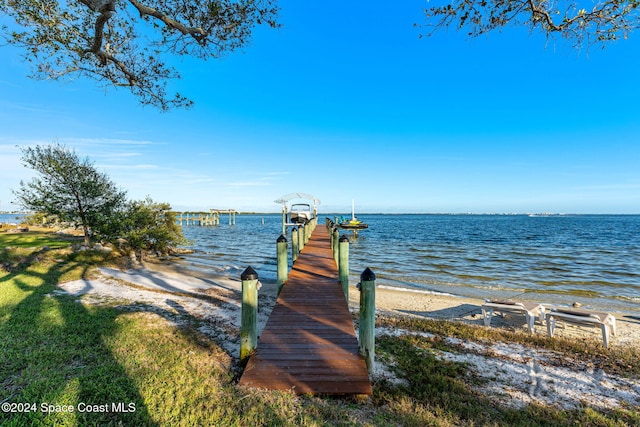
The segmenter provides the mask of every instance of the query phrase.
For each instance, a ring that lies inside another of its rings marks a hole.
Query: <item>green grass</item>
[[[237,354],[227,354],[220,344],[187,326],[177,327],[160,313],[152,312],[142,305],[114,306],[89,306],[78,303],[74,297],[53,293],[57,283],[91,276],[93,266],[117,262],[110,255],[98,252],[72,253],[69,248],[73,241],[45,233],[27,233],[18,235],[0,234],[0,251],[4,267],[0,272],[0,403],[36,403],[36,412],[18,414],[0,412],[0,426],[260,426],[309,426],[360,425],[383,426],[625,426],[640,425],[637,407],[607,412],[586,408],[574,411],[563,411],[534,405],[518,410],[498,406],[474,391],[473,385],[480,381],[465,364],[442,361],[434,356],[438,350],[459,351],[443,338],[450,337],[486,341],[518,342],[525,345],[557,350],[576,357],[590,358],[606,370],[629,376],[639,376],[640,362],[636,349],[610,350],[581,341],[559,340],[449,322],[411,319],[380,318],[378,323],[387,327],[432,333],[431,338],[413,335],[380,338],[376,349],[379,359],[388,362],[397,376],[405,380],[399,385],[384,381],[374,384],[374,397],[362,403],[349,398],[297,396],[286,393],[239,389],[233,381],[238,369]],[[77,411],[44,413],[42,404],[55,410],[69,404]],[[84,405],[110,412],[77,412]],[[135,412],[112,412],[112,403]]]

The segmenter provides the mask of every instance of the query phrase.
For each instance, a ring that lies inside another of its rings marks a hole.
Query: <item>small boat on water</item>
[[[295,224],[303,224],[313,218],[313,213],[311,205],[306,203],[298,203],[291,205],[289,213],[289,219],[290,223]]]
[[[365,223],[357,219],[355,215],[355,207],[353,199],[352,202],[352,213],[351,218],[342,218],[338,223],[339,228],[354,230],[359,230],[368,228],[368,224]]]

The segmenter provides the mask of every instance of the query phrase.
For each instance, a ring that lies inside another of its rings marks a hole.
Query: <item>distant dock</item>
[[[225,213],[228,217],[228,225],[236,225],[236,215],[239,213],[234,209],[211,209],[207,212],[174,212],[176,215],[176,222],[181,226],[220,226],[220,216]]]

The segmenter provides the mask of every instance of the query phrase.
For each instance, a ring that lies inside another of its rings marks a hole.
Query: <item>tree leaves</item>
[[[145,105],[151,105],[164,111],[177,107],[189,107],[193,102],[179,94],[167,94],[167,81],[181,77],[177,70],[166,64],[170,55],[185,55],[203,59],[216,58],[247,45],[254,26],[264,24],[277,28],[276,18],[278,10],[273,0],[83,0],[68,2],[53,0],[1,0],[0,12],[13,18],[15,24],[0,29],[7,41],[23,49],[25,60],[33,63],[33,78],[61,80],[81,77],[95,79],[98,83],[115,88],[126,87]]]
[[[427,9],[425,13],[428,21],[427,27],[431,28],[429,35],[440,28],[455,25],[459,28],[467,28],[470,36],[476,36],[500,29],[508,25],[529,27],[533,31],[540,31],[548,37],[560,36],[570,41],[576,48],[613,41],[621,37],[627,38],[628,34],[640,26],[638,8],[640,4],[639,0],[608,0],[595,3],[569,0],[550,1],[546,0],[461,0],[453,3]],[[588,4],[590,9],[584,6]]]
[[[23,164],[39,174],[28,183],[21,181],[19,190],[14,191],[18,202],[26,209],[57,216],[64,222],[70,222],[82,227],[85,235],[85,243],[89,245],[91,234],[102,226],[105,220],[124,204],[125,192],[121,190],[103,173],[99,172],[87,158],[82,159],[73,151],[59,144],[40,146],[21,148]]]

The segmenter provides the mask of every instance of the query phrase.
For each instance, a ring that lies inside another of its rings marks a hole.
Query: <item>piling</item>
[[[302,251],[305,245],[305,228],[304,224],[301,224],[298,228],[298,248],[300,252]]]
[[[305,244],[307,244],[309,242],[313,229],[312,223],[310,220],[306,222],[305,227]]]
[[[258,288],[258,275],[253,268],[249,266],[245,270],[241,275],[242,287],[241,327],[240,336],[241,340],[240,355],[240,362],[244,365],[256,348],[258,340],[257,331]]]
[[[281,234],[276,242],[277,250],[277,273],[278,295],[287,279],[288,273],[288,262],[287,241],[285,236]]]
[[[333,256],[336,263],[338,262],[339,238],[339,233],[337,227],[332,228],[332,244]]]
[[[368,266],[361,274],[359,287],[360,291],[360,312],[359,335],[359,353],[364,356],[368,371],[371,374],[374,368],[375,350],[375,274]]]
[[[339,238],[339,254],[338,265],[339,279],[341,283],[347,302],[349,301],[349,240],[347,236],[344,235]]]
[[[297,259],[299,252],[298,228],[294,227],[291,232],[291,238],[292,246],[291,244],[292,252],[292,263],[294,263]]]

